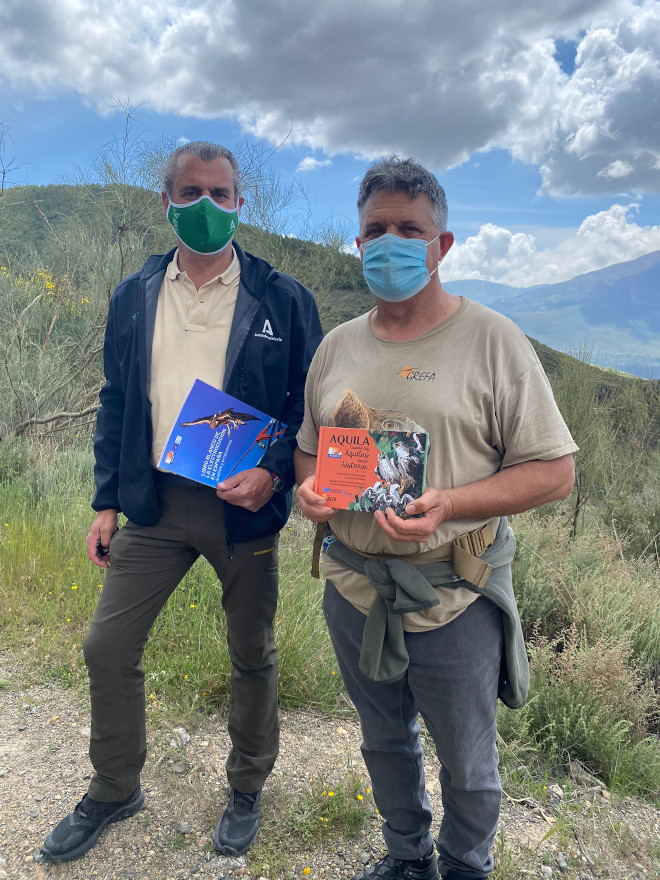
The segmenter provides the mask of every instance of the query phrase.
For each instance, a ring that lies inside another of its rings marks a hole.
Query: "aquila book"
[[[158,468],[213,487],[230,476],[256,466],[266,451],[284,432],[287,426],[276,419],[196,378],[193,383],[175,421],[158,463]]]
[[[409,432],[389,430],[373,430],[354,428],[320,427],[314,491],[325,499],[327,506],[334,508],[370,512],[392,508],[398,516],[405,515],[405,507],[424,493],[428,447],[428,434],[420,431]]]

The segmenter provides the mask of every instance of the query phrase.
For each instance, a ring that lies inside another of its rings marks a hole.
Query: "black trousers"
[[[84,649],[90,680],[91,714],[90,757],[95,771],[89,787],[89,797],[105,802],[127,799],[138,786],[146,755],[145,695],[142,657],[150,629],[167,600],[200,554],[212,564],[222,585],[222,605],[226,613],[228,646],[232,669],[228,730],[233,744],[226,763],[229,785],[247,793],[261,789],[276,760],[279,742],[277,703],[277,655],[273,634],[278,588],[278,535],[235,544],[230,555],[225,537],[223,504],[209,487],[165,484],[157,487],[163,517],[155,527],[141,527],[129,522],[113,536],[110,546],[110,564]]]

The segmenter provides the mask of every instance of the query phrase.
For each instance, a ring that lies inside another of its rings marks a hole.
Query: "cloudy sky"
[[[416,158],[436,173],[446,187],[457,244],[443,265],[442,278],[482,278],[520,286],[556,281],[660,249],[660,2],[656,0],[478,0],[271,0],[113,0],[1,0],[0,15],[0,120],[11,137],[4,156],[15,159],[11,183],[62,182],[77,169],[90,167],[99,148],[123,130],[116,102],[131,103],[141,138],[210,139],[232,146],[245,137],[262,148],[287,141],[270,160],[283,182],[302,181],[315,223],[331,217],[354,233],[356,184],[371,160],[391,152]]]

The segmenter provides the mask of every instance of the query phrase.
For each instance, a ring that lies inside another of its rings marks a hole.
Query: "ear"
[[[453,245],[454,243],[454,237],[453,233],[449,231],[446,231],[440,234],[439,240],[441,255],[440,262],[443,260]]]
[[[358,249],[360,260],[362,261],[361,241],[360,237],[356,237],[355,242]]]
[[[165,191],[161,191],[161,197],[164,211],[166,218],[169,204],[169,199]]]
[[[239,216],[240,218],[240,213],[245,201],[244,197],[240,196],[238,202],[238,210]]]

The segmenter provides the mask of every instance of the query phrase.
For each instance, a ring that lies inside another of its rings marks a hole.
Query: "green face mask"
[[[230,211],[217,205],[208,195],[204,195],[195,201],[184,204],[169,203],[167,218],[179,239],[191,250],[196,253],[208,255],[219,253],[228,245],[235,233],[238,223],[238,206]]]

